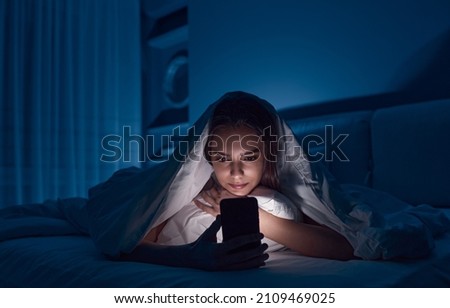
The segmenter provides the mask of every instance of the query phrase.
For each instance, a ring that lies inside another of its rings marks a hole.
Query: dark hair
[[[209,136],[214,135],[219,128],[225,126],[235,128],[245,126],[254,130],[262,139],[264,146],[263,158],[265,159],[263,174],[261,180],[261,184],[272,189],[279,190],[279,183],[277,171],[277,159],[276,155],[277,147],[277,141],[276,116],[268,110],[268,103],[254,95],[243,92],[230,92],[221,97],[216,104],[212,117],[209,123]],[[205,158],[210,162],[209,149],[209,143],[210,139],[208,138],[204,151]]]

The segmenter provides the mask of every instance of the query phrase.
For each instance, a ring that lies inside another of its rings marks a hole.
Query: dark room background
[[[87,195],[87,188],[107,178],[113,171],[131,163],[104,163],[100,161],[102,151],[101,140],[107,135],[121,133],[123,126],[128,125],[139,134],[140,122],[140,69],[139,2],[135,0],[0,0],[0,145],[0,182],[1,206],[20,203],[39,202],[48,199]]]
[[[359,99],[361,104],[369,104],[371,97],[432,99],[449,95],[450,83],[450,2],[446,0],[343,1],[247,0],[193,1],[117,0],[0,0],[0,116],[1,128],[0,177],[1,207],[15,203],[40,202],[47,198],[86,196],[88,187],[106,179],[116,169],[139,164],[139,141],[130,146],[129,160],[121,159],[114,162],[101,161],[103,138],[112,135],[124,136],[124,127],[129,127],[129,133],[142,135],[179,125],[188,125],[196,120],[206,106],[228,90],[242,90],[252,92],[270,101],[279,109],[302,105],[308,105]],[[170,69],[177,69],[181,90],[168,89],[164,82]],[[161,122],[154,121],[165,110],[175,117]],[[159,92],[168,94],[172,101],[157,98]]]
[[[398,0],[364,1],[351,0],[337,1],[246,1],[233,0],[229,1],[191,1],[189,6],[191,99],[195,104],[191,111],[192,118],[196,117],[208,103],[226,91],[240,89],[255,93],[281,108],[301,104],[314,104],[322,102],[400,91],[419,90],[437,92],[450,87],[450,2],[445,0],[417,1]]]

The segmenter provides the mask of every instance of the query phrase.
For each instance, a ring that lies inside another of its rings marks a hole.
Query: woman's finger
[[[221,226],[221,219],[220,215],[217,215],[215,220],[205,231],[202,236],[203,237],[208,240],[210,241],[213,240],[215,241],[216,239],[216,235],[219,230]]]
[[[260,242],[264,237],[265,236],[261,233],[254,233],[256,234],[251,234],[243,235],[235,237],[223,242],[220,248],[222,250],[221,253],[225,254],[236,249],[251,243]],[[267,244],[263,244],[261,245],[265,245]]]
[[[225,269],[228,270],[242,270],[247,269],[258,268],[265,265],[265,261],[269,258],[269,254],[265,253],[254,258],[246,260],[245,261],[229,265],[227,265]]]
[[[202,202],[196,199],[194,200],[193,200],[195,205],[203,211],[214,216],[218,216],[216,215],[220,214],[216,209],[210,206],[209,206]]]
[[[221,198],[221,192],[215,187],[214,187],[209,190],[209,194],[215,201],[216,199],[216,203],[220,203],[219,202]]]
[[[217,251],[218,255],[223,256],[227,255],[232,256],[237,260],[248,259],[261,254],[268,248],[267,244],[263,243],[262,245],[261,241],[264,237],[262,233],[257,233],[255,234],[251,234],[239,236],[228,240],[223,242],[217,247]],[[248,248],[248,245],[254,245],[254,248]]]
[[[217,243],[217,239],[216,235],[219,230],[220,230],[221,226],[221,219],[220,215],[218,215],[215,220],[199,237],[196,241],[190,244],[192,247],[196,247],[197,249],[195,250],[201,249],[203,249],[202,250],[201,254],[205,255],[205,250],[207,246],[205,246],[205,243],[210,243],[206,245],[209,245]]]
[[[213,206],[213,207],[218,205],[218,201],[213,197],[209,194],[208,193],[207,191],[204,191],[200,193],[200,195],[205,201]]]
[[[267,260],[269,256],[268,254],[263,252],[267,249],[267,244],[262,244],[254,248],[249,248],[249,249],[233,251],[233,252],[221,255],[217,261],[219,268],[230,269],[242,269],[247,268],[258,267],[263,265],[265,260]]]

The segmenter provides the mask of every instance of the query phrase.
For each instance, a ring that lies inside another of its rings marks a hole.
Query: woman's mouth
[[[248,183],[242,184],[233,184],[229,183],[228,185],[233,189],[236,190],[240,190],[244,188],[248,185]]]

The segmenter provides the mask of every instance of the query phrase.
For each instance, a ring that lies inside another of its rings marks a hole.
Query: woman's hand
[[[120,259],[126,261],[134,261],[172,266],[181,267],[188,267],[212,271],[227,270],[238,270],[256,268],[263,266],[268,258],[268,254],[263,252],[267,249],[267,244],[261,244],[257,247],[239,251],[237,249],[249,244],[259,242],[263,238],[262,234],[243,235],[222,243],[217,243],[216,238],[216,234],[219,230],[221,226],[220,215],[216,219],[210,226],[196,241],[189,244],[173,246],[157,244],[143,241],[130,253],[122,253]]]
[[[215,187],[210,188],[212,189],[201,191],[200,195],[206,203],[202,202],[197,199],[193,200],[194,204],[198,207],[203,211],[212,215],[216,217],[216,216],[220,214],[220,200],[228,198],[238,198],[236,196],[223,189],[220,190]]]
[[[219,230],[221,226],[220,214],[211,225],[195,242],[188,244],[188,248],[185,260],[185,266],[190,267],[208,270],[240,270],[244,269],[257,268],[264,265],[264,261],[268,259],[268,254],[263,252],[268,248],[267,244],[260,244],[258,247],[240,251],[235,250],[250,243],[259,242],[263,237],[262,233],[240,236],[222,243],[216,243],[216,234]]]

